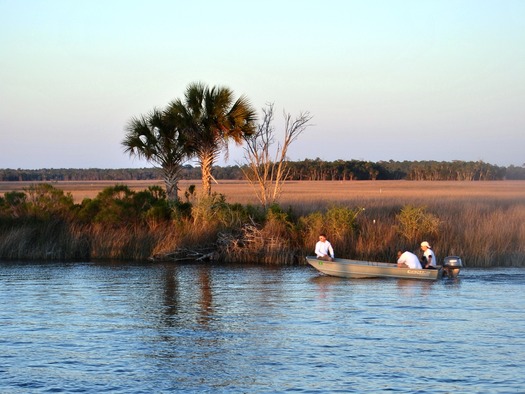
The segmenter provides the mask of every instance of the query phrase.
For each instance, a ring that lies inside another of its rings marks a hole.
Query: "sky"
[[[149,163],[126,155],[121,144],[129,119],[166,106],[172,101],[183,96],[188,84],[199,81],[211,86],[227,86],[238,96],[246,95],[259,114],[268,103],[275,104],[275,140],[282,140],[284,112],[294,117],[307,111],[313,116],[309,126],[289,148],[289,160],[315,159],[385,161],[392,160],[481,161],[500,166],[525,164],[525,0],[191,0],[0,0],[0,168],[27,169],[56,168],[127,168],[152,167]],[[221,155],[218,165],[233,165],[245,163],[243,147],[231,147],[228,161]]]

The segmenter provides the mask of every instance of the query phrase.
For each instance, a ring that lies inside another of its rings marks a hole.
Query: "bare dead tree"
[[[275,129],[273,125],[274,115],[274,103],[269,103],[267,107],[262,109],[264,117],[262,122],[258,126],[255,134],[246,138],[245,155],[248,165],[243,167],[243,173],[254,188],[257,197],[261,203],[265,208],[270,205],[277,202],[281,194],[283,185],[289,174],[290,170],[289,164],[287,158],[287,153],[290,146],[308,126],[313,116],[308,112],[301,112],[294,120],[291,114],[283,112],[285,122],[284,127],[284,141],[278,142],[275,154],[272,159],[271,147],[275,142]]]

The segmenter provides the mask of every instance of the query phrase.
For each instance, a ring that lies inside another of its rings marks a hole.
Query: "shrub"
[[[0,215],[6,218],[18,218],[23,216],[27,214],[27,205],[26,203],[27,197],[25,193],[16,191],[5,193],[4,197],[0,199]]]
[[[364,210],[361,208],[352,209],[339,206],[335,206],[328,209],[324,214],[318,211],[300,218],[300,226],[302,230],[303,238],[303,242],[309,243],[303,246],[308,250],[313,250],[319,234],[326,233],[328,238],[339,256],[352,254],[355,249],[355,240],[359,230],[359,226],[357,220],[358,215]]]
[[[49,184],[36,184],[25,189],[27,196],[26,201],[27,211],[29,216],[39,219],[62,218],[69,218],[74,206],[74,201],[72,196],[70,193],[64,194],[63,190],[55,188]]]
[[[400,213],[396,216],[398,233],[407,241],[412,243],[417,240],[421,240],[438,235],[439,231],[440,221],[438,217],[430,213],[426,212],[426,207],[422,206],[419,207],[410,205],[407,205],[402,208]]]
[[[250,213],[256,212],[252,209],[249,210],[240,204],[231,204],[227,203],[224,194],[212,193],[211,195],[201,194],[196,198],[194,203],[191,207],[191,214],[194,224],[198,226],[210,226],[216,228],[238,228],[244,223],[250,220]]]

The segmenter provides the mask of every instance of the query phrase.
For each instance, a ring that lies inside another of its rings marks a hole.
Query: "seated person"
[[[417,256],[414,254],[408,251],[403,252],[399,251],[398,250],[397,257],[398,255],[397,266],[400,268],[405,268],[420,269],[422,268],[419,260]]]
[[[423,268],[428,269],[435,269],[436,267],[436,258],[434,253],[431,248],[431,247],[427,241],[423,241],[420,246],[421,246],[421,250],[423,251]]]
[[[320,260],[329,261],[333,261],[334,257],[334,252],[333,248],[331,244],[327,239],[325,233],[324,235],[323,233],[319,235],[319,240],[316,244],[315,249],[315,253],[318,259]]]

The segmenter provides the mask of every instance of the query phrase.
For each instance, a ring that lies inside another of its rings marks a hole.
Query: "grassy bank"
[[[257,206],[249,184],[241,182],[224,182],[213,189],[225,195],[199,199],[198,192],[179,207],[168,206],[159,191],[143,193],[138,184],[116,190],[109,184],[85,186],[80,192],[94,195],[79,202],[67,188],[54,184],[51,189],[31,191],[29,184],[18,190],[8,190],[3,183],[0,188],[4,194],[0,208],[0,259],[104,259],[143,260],[154,256],[175,259],[189,255],[214,257],[224,261],[252,261],[271,264],[289,264],[302,263],[304,255],[312,253],[319,232],[326,232],[338,256],[369,260],[394,261],[397,248],[418,251],[418,244],[425,239],[432,244],[439,259],[449,255],[460,255],[468,267],[525,266],[525,182],[443,182],[372,181],[368,182],[294,182],[286,185],[280,206],[264,211]],[[16,201],[15,193],[26,195],[25,201]]]

